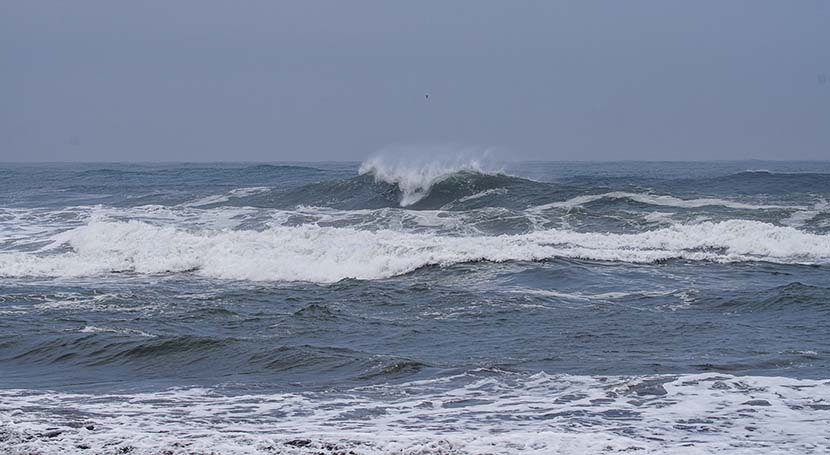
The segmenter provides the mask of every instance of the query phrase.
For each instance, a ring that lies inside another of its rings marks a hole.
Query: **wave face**
[[[438,150],[427,154],[415,149],[379,155],[362,163],[160,165],[0,165],[0,453],[258,454],[675,453],[822,453],[827,451],[830,293],[830,163],[494,163],[485,153]]]

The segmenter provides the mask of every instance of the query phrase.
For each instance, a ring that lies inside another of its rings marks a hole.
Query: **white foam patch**
[[[82,224],[86,220],[93,209],[89,207],[69,208],[58,210],[31,208],[24,209],[0,208],[0,248],[9,249],[30,247],[42,241],[59,229]]]
[[[115,328],[105,327],[89,326],[89,325],[81,328],[78,332],[83,333],[108,333],[120,335],[133,336],[138,336],[152,338],[156,336],[139,330],[124,328]]]
[[[333,282],[346,278],[377,279],[404,274],[428,265],[446,266],[472,261],[536,261],[558,257],[645,263],[675,258],[727,262],[760,260],[783,263],[821,264],[830,261],[830,235],[811,234],[792,228],[744,220],[679,225],[634,234],[584,233],[553,229],[518,235],[456,237],[385,230],[372,231],[307,225],[292,227],[277,226],[263,231],[184,229],[135,221],[124,222],[92,221],[88,224],[53,236],[54,246],[68,245],[71,251],[58,250],[52,253],[0,252],[0,276],[11,277],[34,276],[86,276],[117,272],[148,274],[191,272],[207,277],[242,280]]]
[[[817,216],[830,210],[830,204],[826,201],[821,201],[809,210],[796,211],[787,218],[781,221],[782,224],[795,227],[800,227],[805,225],[817,217]]]
[[[670,223],[672,220],[672,218],[675,214],[671,212],[650,212],[644,216],[644,220],[649,223],[660,224]]]
[[[805,206],[759,205],[714,198],[682,199],[666,195],[657,195],[645,193],[615,192],[600,194],[578,196],[565,201],[559,201],[534,207],[528,210],[535,212],[558,208],[572,208],[603,199],[626,199],[637,202],[650,205],[684,208],[697,208],[713,206],[720,206],[734,209],[755,210],[806,210]]]
[[[48,393],[26,390],[0,390],[0,451],[13,455],[75,453],[81,448],[91,453],[172,454],[210,453],[235,454],[456,454],[479,453],[568,454],[603,453],[693,454],[712,453],[748,454],[823,453],[830,447],[830,381],[766,377],[739,377],[710,374],[670,376],[600,377],[538,374],[532,375],[506,375],[488,378],[459,376],[404,384],[375,386],[340,392],[271,394],[229,396],[212,389],[176,389],[163,392],[123,395]]]
[[[164,304],[154,301],[152,303],[136,304],[140,299],[137,295],[130,293],[103,293],[94,295],[72,292],[58,292],[52,294],[36,296],[34,305],[28,305],[19,309],[25,313],[34,310],[40,312],[50,312],[54,311],[69,312],[144,313],[160,311]],[[94,330],[98,327],[91,327],[86,330]]]
[[[477,199],[488,196],[496,194],[505,194],[508,190],[504,188],[493,188],[471,195],[460,198],[457,202],[464,202]]]
[[[263,193],[270,191],[271,189],[267,187],[247,187],[243,188],[238,188],[221,195],[211,195],[182,205],[186,207],[197,207],[226,202],[234,198],[240,198]]]
[[[560,299],[576,301],[610,301],[637,297],[641,298],[660,297],[675,295],[681,296],[681,292],[677,290],[657,291],[612,292],[600,293],[595,294],[580,292],[566,292],[557,290],[537,289],[528,288],[526,289],[518,289],[512,292],[528,295],[535,295]]]

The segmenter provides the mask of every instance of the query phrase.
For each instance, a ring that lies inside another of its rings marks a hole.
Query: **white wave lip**
[[[363,162],[359,170],[359,174],[372,174],[377,182],[382,182],[397,185],[402,193],[400,203],[402,207],[410,206],[427,196],[434,185],[459,172],[495,173],[499,171],[491,163],[489,153],[470,150],[437,149],[425,155],[422,149],[402,149],[396,153],[380,154],[370,158]]]
[[[43,253],[16,252],[0,254],[0,277],[40,276],[70,277],[98,275],[113,272],[148,274],[191,272],[207,277],[236,280],[334,282],[347,278],[380,279],[404,274],[429,265],[447,266],[459,263],[479,261],[538,261],[557,257],[644,263],[675,258],[726,262],[760,260],[783,263],[826,263],[830,257],[830,236],[803,232],[793,228],[746,220],[684,224],[635,234],[585,233],[553,229],[518,235],[456,237],[385,230],[374,231],[306,225],[293,227],[275,227],[262,231],[238,231],[223,229],[183,229],[170,226],[159,226],[137,221],[122,222],[98,221],[55,235],[53,246],[69,245],[70,251],[57,250]]]

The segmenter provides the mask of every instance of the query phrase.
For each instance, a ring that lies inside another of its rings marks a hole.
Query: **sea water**
[[[0,166],[0,452],[14,454],[220,454],[747,453],[828,453],[830,438],[830,162],[593,163],[544,162],[495,164],[472,156],[408,161],[379,156],[361,163],[263,164],[8,164]]]

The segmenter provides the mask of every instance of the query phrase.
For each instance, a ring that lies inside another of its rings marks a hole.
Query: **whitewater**
[[[602,163],[509,163],[477,150],[441,150],[418,154],[416,149],[375,155],[360,163],[70,164],[2,165],[0,178],[0,453],[261,454],[698,453],[826,453],[830,448],[830,306],[830,165],[823,162]]]
[[[467,262],[539,261],[558,257],[607,261],[647,263],[672,259],[721,261],[764,261],[786,263],[821,264],[830,260],[830,236],[805,233],[789,227],[781,227],[755,221],[731,220],[714,223],[684,224],[635,234],[585,233],[562,230],[544,230],[520,235],[478,236],[441,236],[385,230],[372,231],[318,226],[272,227],[261,231],[205,230],[193,231],[135,221],[123,222],[94,221],[50,238],[52,248],[69,247],[69,251],[53,255],[45,254],[43,248],[37,253],[0,253],[0,275],[10,277],[45,276],[64,277],[87,276],[121,272],[148,274],[194,272],[207,277],[236,280],[334,282],[347,278],[380,279],[408,273],[430,265],[447,266]]]

